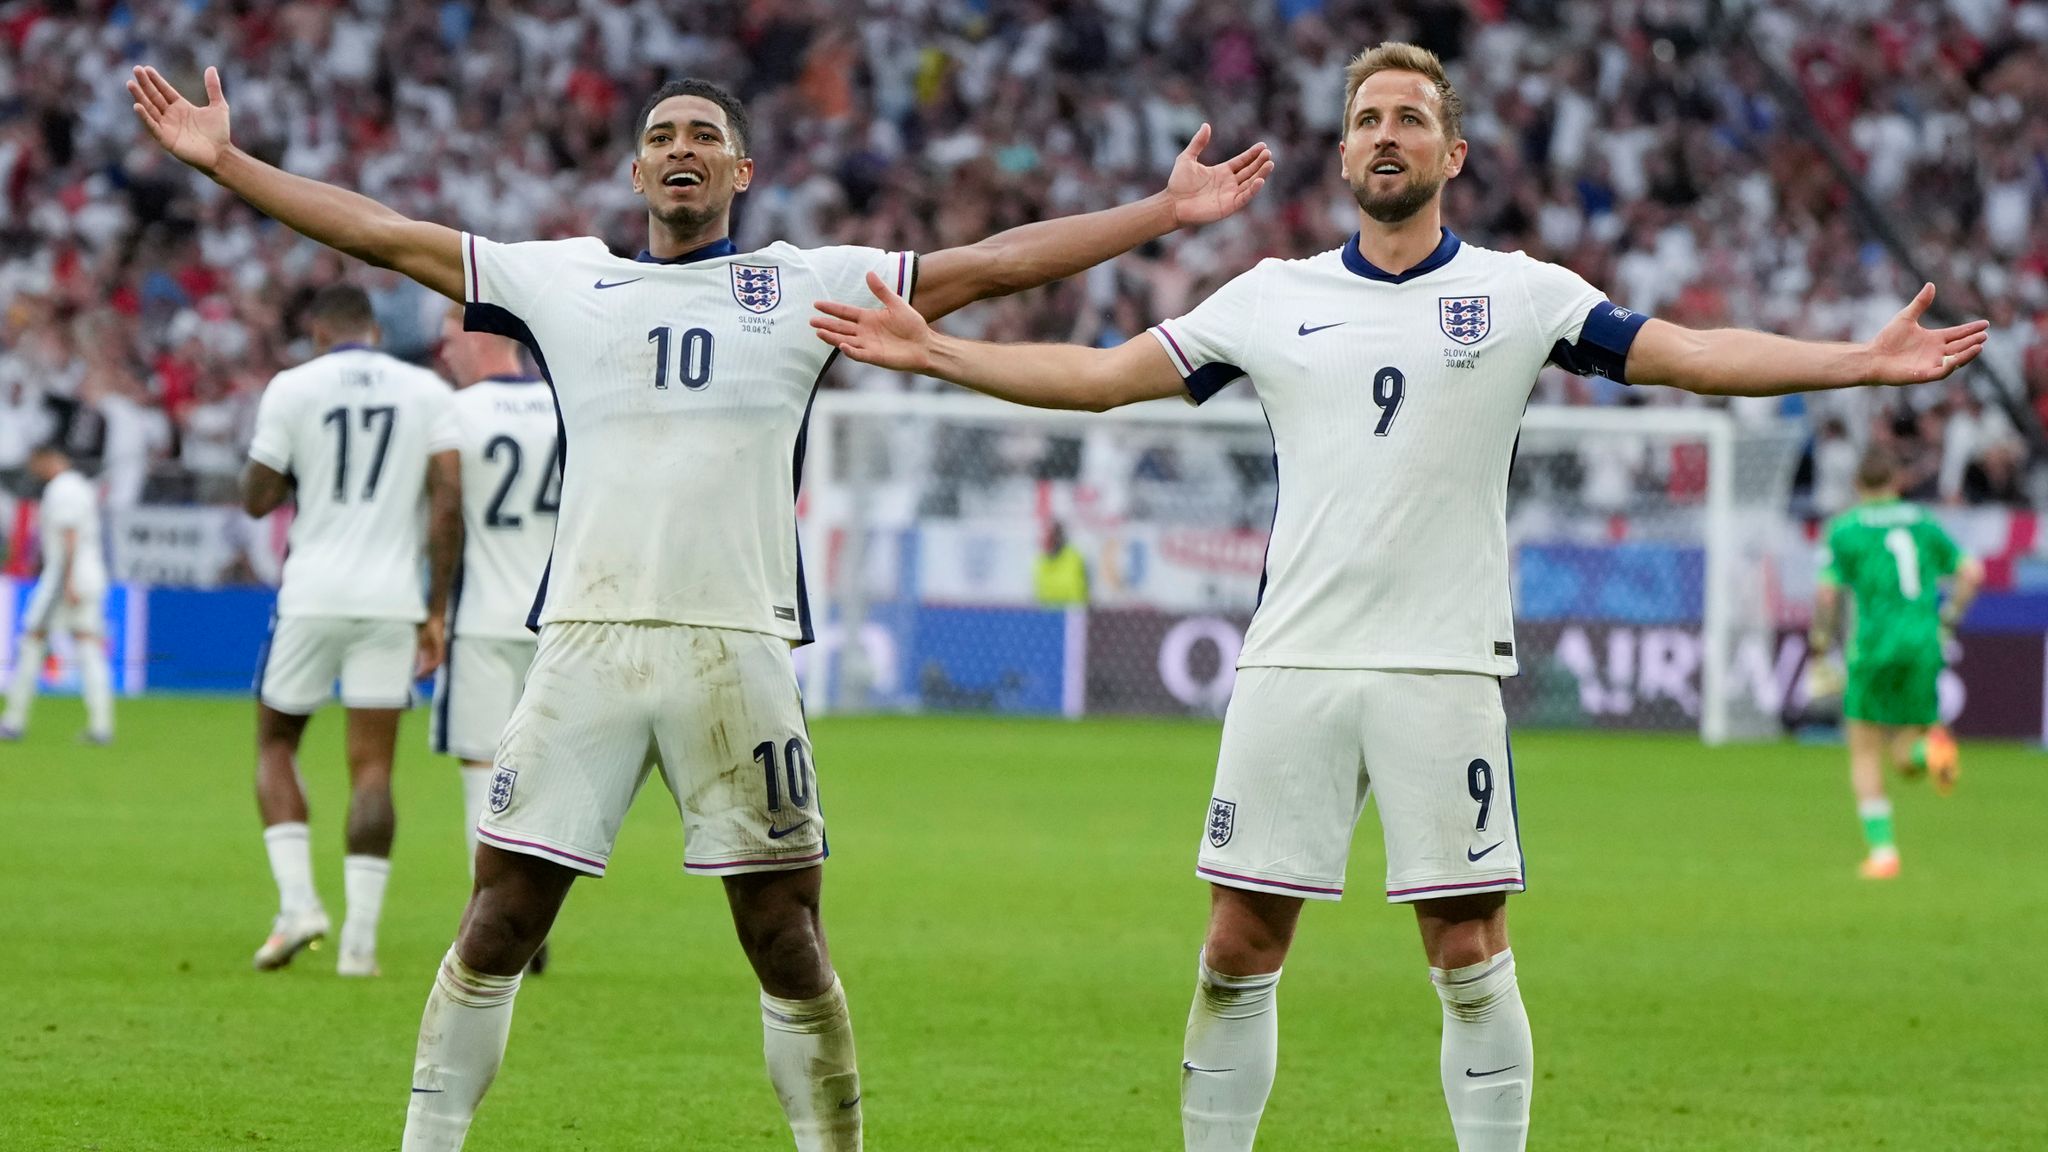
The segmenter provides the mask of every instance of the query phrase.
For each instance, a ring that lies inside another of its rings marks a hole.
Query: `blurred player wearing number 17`
[[[1902,772],[1925,771],[1940,795],[1952,790],[1960,766],[1956,745],[1939,722],[1938,682],[1945,663],[1944,643],[1963,616],[1982,581],[1982,565],[1964,553],[1925,508],[1899,499],[1899,464],[1890,449],[1874,445],[1863,457],[1856,477],[1861,503],[1830,521],[1826,535],[1810,647],[1817,658],[1812,671],[1824,674],[1835,666],[1825,658],[1835,644],[1845,604],[1853,610],[1854,632],[1847,646],[1847,675],[1843,703],[1850,752],[1852,784],[1868,849],[1860,874],[1869,879],[1895,878],[1901,865],[1882,771],[1887,762]],[[1944,601],[1940,584],[1951,578],[1951,592]]]
[[[1712,395],[1764,395],[1867,383],[1901,384],[1936,379],[1977,355],[1984,324],[1928,332],[1916,323],[1933,295],[1928,287],[1868,345],[1806,343],[1744,330],[1692,331],[1614,305],[1569,269],[1466,244],[1440,224],[1442,188],[1466,163],[1460,101],[1434,55],[1409,44],[1384,44],[1355,58],[1348,71],[1340,165],[1359,207],[1359,230],[1343,248],[1299,261],[1265,260],[1189,312],[1115,349],[997,346],[938,335],[880,285],[881,309],[825,304],[813,322],[825,340],[861,361],[938,376],[1025,405],[1095,409],[1182,394],[1199,403],[1238,376],[1248,376],[1272,426],[1280,480],[1265,583],[1239,662],[1196,873],[1212,884],[1212,909],[1182,1061],[1182,1127],[1189,1152],[1240,1152],[1251,1147],[1276,1070],[1276,986],[1304,898],[1339,898],[1352,834],[1370,789],[1379,799],[1388,860],[1387,899],[1413,904],[1444,1016],[1439,1073],[1462,1152],[1517,1152],[1526,1142],[1534,1050],[1508,944],[1505,895],[1525,887],[1514,778],[1498,678],[1515,673],[1505,527],[1506,482],[1521,416],[1543,364]]]
[[[1272,166],[1262,144],[1214,167],[1198,162],[1209,129],[1199,129],[1158,195],[1108,210],[1023,226],[975,244],[920,256],[851,246],[802,250],[782,242],[745,254],[729,239],[732,202],[754,179],[745,107],[727,91],[701,80],[672,81],[653,93],[638,118],[629,178],[647,206],[648,247],[633,261],[614,256],[596,237],[504,244],[402,216],[369,198],[277,170],[232,146],[219,76],[208,69],[206,106],[193,106],[153,69],[137,68],[128,86],[136,113],[161,146],[297,232],[396,271],[468,306],[467,323],[524,341],[553,387],[562,430],[563,477],[554,550],[533,618],[541,633],[526,687],[498,749],[477,848],[475,890],[423,1014],[403,1146],[405,1152],[456,1150],[503,1057],[521,969],[542,942],[574,878],[602,875],[627,810],[653,759],[675,797],[685,833],[684,869],[722,878],[741,944],[757,976],[768,1075],[802,1152],[844,1152],[861,1146],[861,1094],[846,999],[828,953],[820,910],[826,832],[790,648],[812,638],[794,518],[810,400],[832,357],[803,324],[811,306],[828,299],[872,300],[862,276],[886,272],[896,300],[915,298],[924,318],[1068,276],[1180,227],[1223,218],[1250,201]]]

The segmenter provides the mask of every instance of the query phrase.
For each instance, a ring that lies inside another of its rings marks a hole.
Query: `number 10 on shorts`
[[[782,745],[782,763],[778,766],[776,741],[761,742],[753,749],[753,759],[763,767],[768,812],[781,812],[785,785],[789,803],[796,808],[808,808],[816,779],[802,740],[792,737]]]

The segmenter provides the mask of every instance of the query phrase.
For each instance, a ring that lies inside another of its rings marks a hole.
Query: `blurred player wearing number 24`
[[[1179,394],[1200,403],[1236,377],[1248,376],[1272,426],[1280,483],[1266,577],[1239,661],[1197,872],[1212,884],[1212,908],[1182,1060],[1182,1121],[1188,1152],[1240,1152],[1251,1147],[1276,1072],[1276,986],[1304,899],[1338,899],[1352,832],[1370,789],[1378,795],[1388,857],[1387,899],[1413,904],[1444,1015],[1439,1073],[1460,1152],[1519,1152],[1527,1141],[1534,1050],[1508,941],[1505,894],[1525,888],[1514,778],[1498,678],[1515,672],[1505,532],[1506,483],[1521,415],[1545,363],[1630,383],[1667,385],[1706,395],[1754,395],[1939,379],[1976,356],[1984,340],[1982,321],[1933,332],[1917,324],[1933,296],[1929,285],[1867,345],[1814,343],[1740,330],[1692,331],[1615,305],[1568,269],[1466,244],[1441,224],[1441,189],[1466,163],[1461,103],[1433,53],[1392,42],[1360,54],[1348,67],[1340,163],[1359,206],[1359,230],[1344,247],[1303,260],[1263,260],[1190,312],[1114,349],[993,345],[940,335],[877,280],[878,309],[823,302],[813,323],[824,340],[862,362],[934,375],[1019,404],[1098,410]]]
[[[811,637],[796,538],[795,498],[810,399],[832,355],[803,325],[810,306],[828,299],[874,300],[862,280],[886,274],[891,300],[935,319],[971,302],[1063,278],[1180,227],[1221,219],[1251,200],[1272,166],[1263,144],[1215,167],[1199,164],[1206,125],[1177,160],[1164,192],[1118,208],[1016,228],[979,243],[923,256],[852,247],[803,250],[782,243],[743,255],[728,238],[732,201],[753,179],[745,109],[729,92],[699,80],[665,84],[643,107],[630,178],[648,205],[649,247],[632,261],[613,256],[597,238],[506,244],[405,217],[358,194],[285,173],[234,148],[217,72],[206,70],[207,104],[195,107],[146,66],[128,82],[136,113],[161,146],[296,231],[376,265],[392,268],[467,306],[466,325],[524,341],[553,387],[562,430],[563,479],[554,550],[531,621],[541,632],[524,693],[499,746],[478,835],[475,890],[423,1017],[403,1146],[406,1152],[458,1149],[503,1056],[521,969],[542,942],[574,878],[602,874],[616,834],[653,754],[683,819],[686,870],[723,878],[741,943],[759,979],[767,1071],[801,1151],[838,1152],[861,1146],[861,1096],[847,1003],[827,952],[819,909],[825,823],[789,649]]]

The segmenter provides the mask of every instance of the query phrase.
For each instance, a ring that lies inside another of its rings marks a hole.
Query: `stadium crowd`
[[[1006,226],[1149,194],[1198,123],[1216,123],[1215,156],[1266,139],[1280,168],[1254,209],[1222,225],[1162,242],[1069,284],[968,310],[950,323],[995,338],[1118,341],[1181,311],[1256,258],[1327,250],[1352,229],[1353,206],[1333,158],[1347,56],[1384,38],[1419,41],[1449,62],[1465,96],[1472,155],[1447,214],[1466,238],[1566,262],[1621,302],[1689,325],[1750,324],[1810,337],[1859,338],[1876,330],[1913,286],[1853,214],[1849,192],[1799,130],[1758,60],[1717,45],[1720,5],[1696,0],[1394,0],[712,0],[680,6],[653,0],[290,0],[281,4],[176,0],[17,0],[0,6],[0,473],[15,474],[32,444],[56,436],[99,463],[107,503],[230,499],[262,383],[309,352],[294,317],[315,288],[347,275],[371,286],[390,350],[429,359],[440,301],[396,275],[347,267],[176,165],[141,135],[120,82],[132,62],[151,61],[195,97],[204,64],[221,64],[239,143],[293,170],[350,185],[403,211],[508,240],[587,233],[631,251],[643,211],[625,176],[640,97],[667,76],[693,73],[731,84],[750,102],[758,176],[736,223],[740,246],[847,242],[922,249],[970,241]],[[1999,0],[1807,0],[1756,7],[1750,33],[1785,70],[1954,310],[1994,320],[1987,374],[1898,396],[1846,393],[1820,404],[1755,402],[1741,411],[1810,422],[1814,508],[1831,512],[1856,445],[1874,436],[1896,441],[1908,460],[1912,495],[1955,501],[2027,503],[2028,442],[1991,396],[1994,374],[2048,422],[2048,4]],[[1551,371],[1538,386],[1539,403],[1685,402]],[[835,387],[932,387],[842,366]]]

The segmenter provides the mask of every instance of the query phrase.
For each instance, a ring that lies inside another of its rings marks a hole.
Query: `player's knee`
[[[1210,970],[1235,976],[1257,975],[1277,971],[1284,963],[1290,941],[1289,935],[1259,921],[1250,919],[1217,920],[1212,922],[1204,944],[1203,961]]]
[[[742,947],[765,989],[776,995],[812,996],[830,984],[831,973],[814,908],[794,902],[779,902],[769,906],[735,907],[735,924]]]
[[[1505,925],[1497,911],[1454,906],[1435,910],[1418,908],[1425,920],[1424,942],[1430,966],[1446,970],[1462,968],[1483,962],[1507,948]]]

